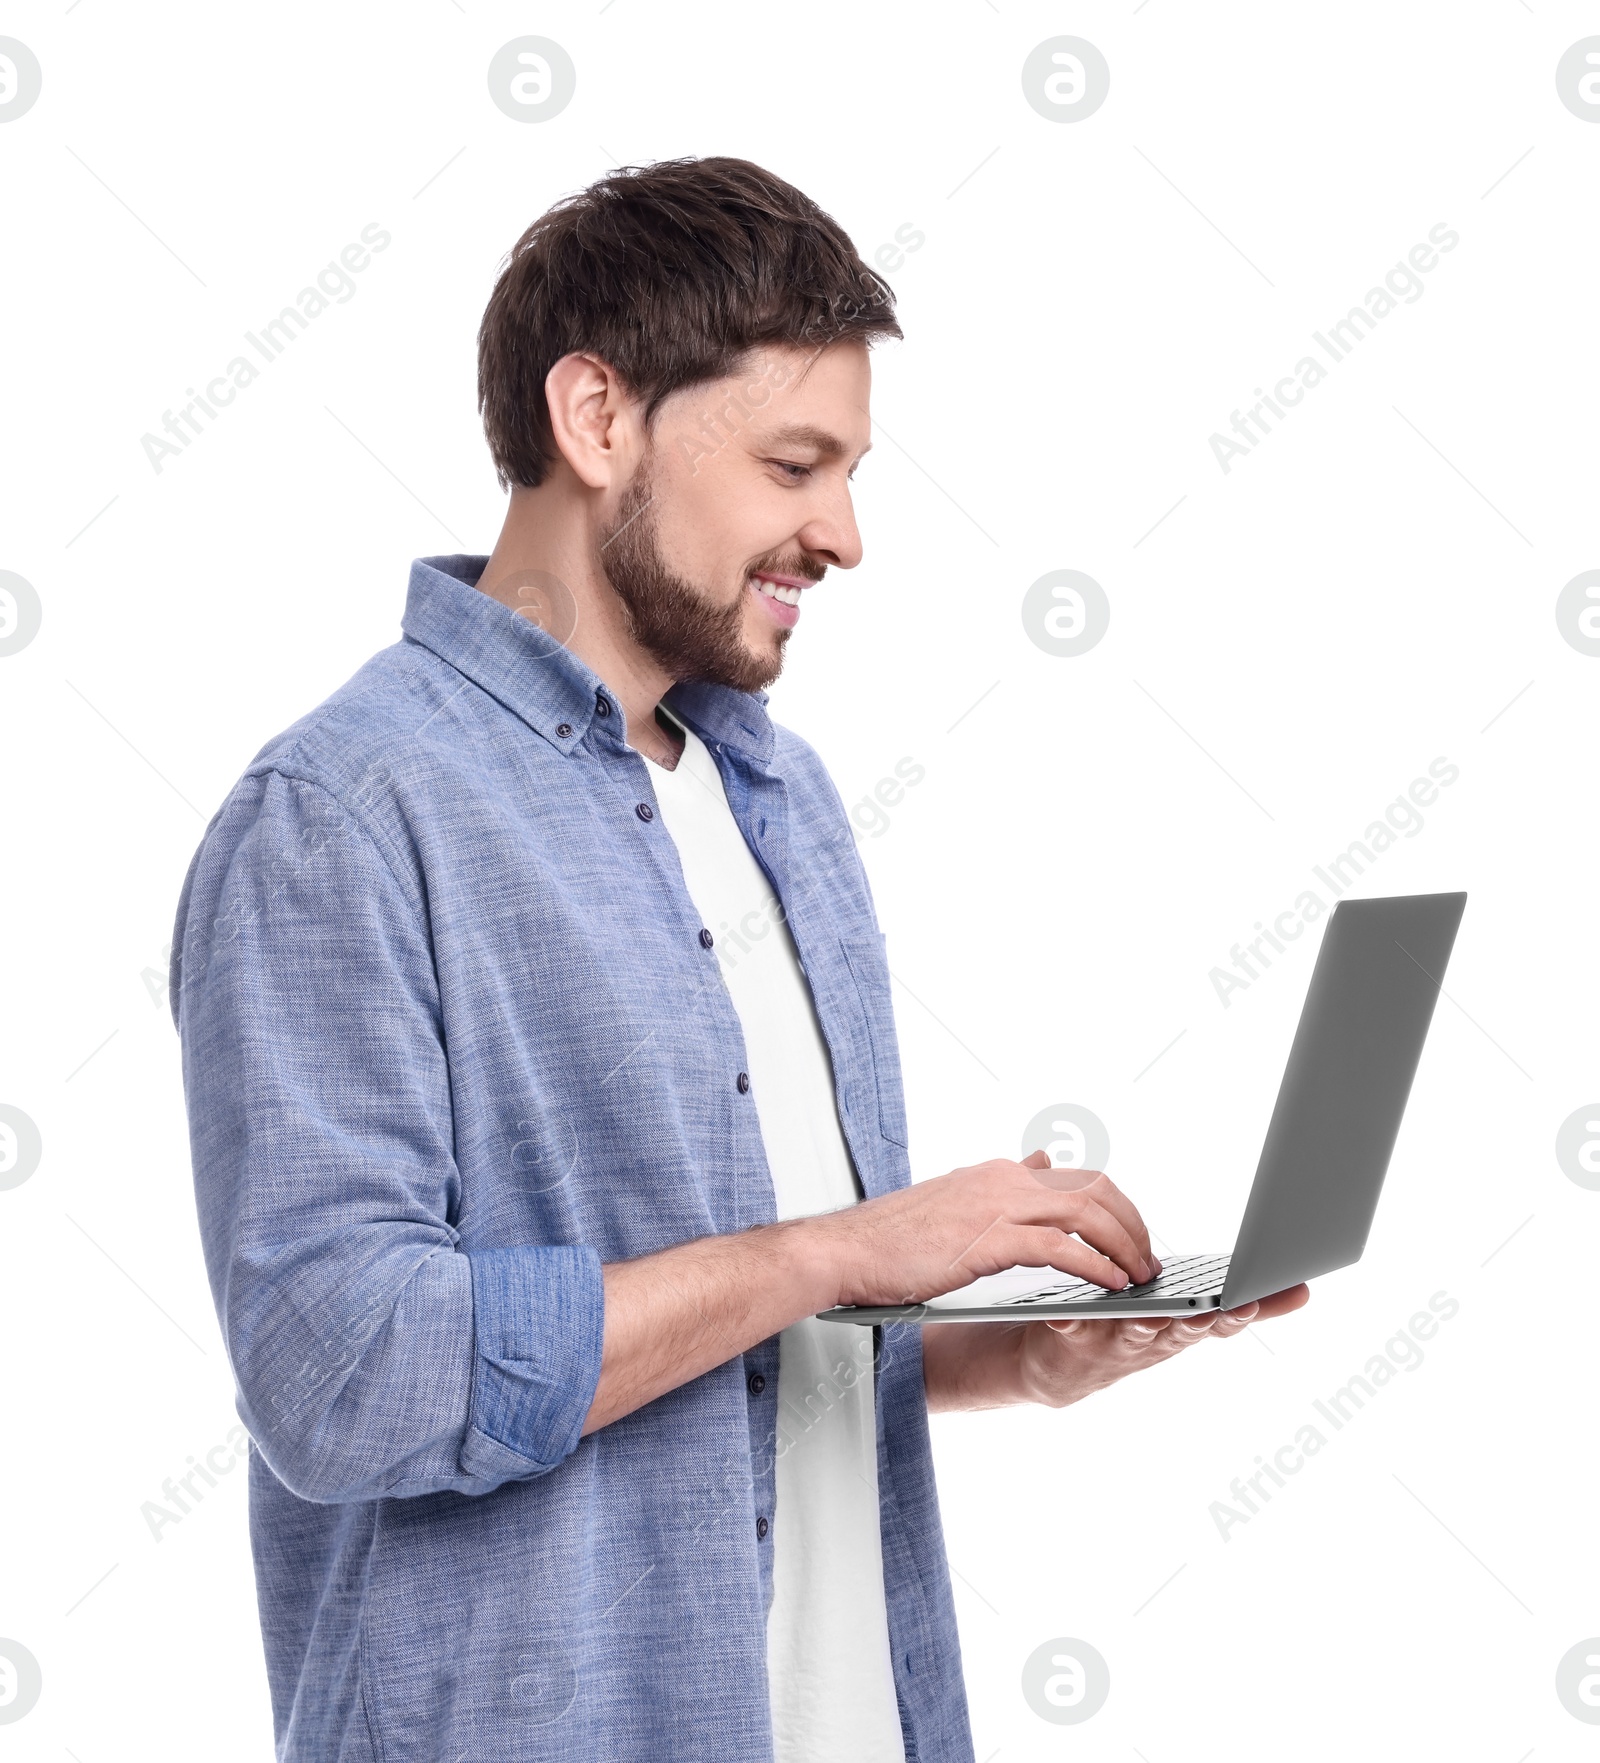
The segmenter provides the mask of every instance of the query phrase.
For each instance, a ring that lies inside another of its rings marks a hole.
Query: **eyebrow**
[[[834,458],[848,456],[849,450],[841,440],[829,431],[810,424],[791,424],[782,426],[765,437],[767,445],[809,447],[826,457]],[[870,440],[857,457],[871,450]]]

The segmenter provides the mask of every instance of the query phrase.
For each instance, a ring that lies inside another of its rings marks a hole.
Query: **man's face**
[[[675,393],[657,411],[652,444],[602,537],[600,562],[624,606],[632,635],[675,679],[704,679],[745,691],[761,690],[776,679],[803,601],[830,567],[852,568],[862,557],[849,481],[870,440],[870,368],[865,345],[838,342],[818,352],[788,347],[760,348],[737,375]]]

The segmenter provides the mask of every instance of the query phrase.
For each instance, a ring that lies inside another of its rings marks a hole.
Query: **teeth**
[[[751,578],[751,585],[764,596],[775,599],[787,605],[798,606],[803,590],[799,588],[780,585],[759,577]]]

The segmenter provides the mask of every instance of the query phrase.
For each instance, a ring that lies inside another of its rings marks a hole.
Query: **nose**
[[[853,503],[847,483],[830,495],[826,504],[809,517],[796,534],[797,543],[809,554],[833,567],[847,569],[856,567],[862,559],[863,547],[853,508]]]

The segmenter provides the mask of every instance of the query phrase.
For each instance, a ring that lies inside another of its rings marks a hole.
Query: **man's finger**
[[[1160,1264],[1151,1244],[1149,1231],[1136,1205],[1116,1184],[1109,1176],[1101,1172],[1085,1191],[1117,1217],[1137,1245],[1154,1272],[1159,1272]]]
[[[1148,1258],[1118,1217],[1086,1190],[1054,1194],[1045,1186],[1040,1191],[1035,1223],[1050,1226],[1079,1238],[1127,1273],[1129,1279],[1138,1282],[1142,1279]]]
[[[1117,1222],[1143,1263],[1149,1267],[1152,1276],[1159,1271],[1159,1264],[1151,1247],[1148,1230],[1136,1206],[1103,1172],[1088,1172],[1024,1164],[1034,1170],[1042,1185],[1058,1192],[1076,1194],[1100,1208]],[[1081,1178],[1086,1172],[1092,1177],[1087,1182]]]
[[[1048,1267],[1103,1287],[1113,1293],[1124,1289],[1138,1274],[1072,1233],[1071,1224],[1042,1223],[1000,1226],[984,1237],[983,1248],[991,1250],[1002,1266]],[[1132,1260],[1131,1247],[1123,1251]]]

